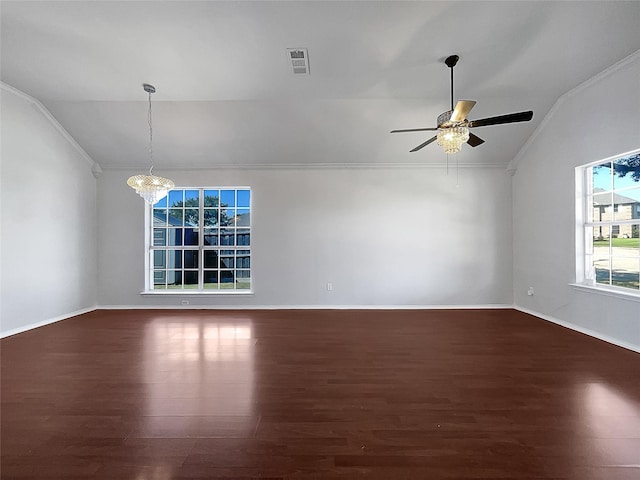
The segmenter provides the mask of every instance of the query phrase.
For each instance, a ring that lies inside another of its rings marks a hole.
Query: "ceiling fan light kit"
[[[435,141],[441,146],[446,154],[458,153],[461,149],[463,143],[467,143],[472,147],[477,147],[485,141],[468,130],[477,127],[510,123],[522,122],[531,120],[533,116],[533,110],[470,121],[466,117],[477,102],[470,100],[461,100],[457,102],[454,109],[454,93],[453,70],[459,59],[459,55],[451,55],[445,59],[445,64],[451,69],[451,110],[441,113],[437,119],[437,127],[394,130],[390,133],[399,133],[423,131],[437,131],[436,135],[409,151],[414,152]]]
[[[451,154],[458,153],[461,149],[462,144],[468,141],[469,137],[469,130],[467,126],[462,125],[438,130],[436,143],[441,146],[446,154]]]
[[[143,84],[144,91],[148,93],[148,99],[149,103],[148,112],[149,136],[149,151],[150,167],[148,175],[141,174],[132,176],[127,180],[127,184],[135,190],[149,205],[153,205],[166,196],[169,190],[173,189],[175,185],[173,181],[166,178],[153,175],[153,154],[152,143],[153,137],[151,103],[151,94],[156,92],[155,86],[148,84]]]

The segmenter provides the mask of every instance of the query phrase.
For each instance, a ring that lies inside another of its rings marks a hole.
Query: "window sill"
[[[255,293],[251,290],[241,291],[228,290],[206,291],[194,291],[174,290],[169,291],[141,291],[139,294],[143,296],[170,296],[174,295],[185,296],[209,296],[232,295],[252,295]]]
[[[602,295],[636,302],[640,302],[640,292],[629,291],[613,287],[610,287],[573,283],[568,284],[575,289],[580,291]]]

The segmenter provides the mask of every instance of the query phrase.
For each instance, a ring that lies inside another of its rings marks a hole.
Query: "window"
[[[251,194],[250,188],[222,188],[213,187],[196,189],[175,189],[153,206],[148,224],[149,234],[149,263],[147,289],[162,292],[176,291],[193,293],[202,292],[208,293],[238,291],[249,292],[251,288]]]
[[[640,154],[639,151],[581,167],[583,220],[582,224],[584,239],[584,258],[579,258],[578,262],[584,262],[584,282],[598,286],[623,288],[640,293]]]

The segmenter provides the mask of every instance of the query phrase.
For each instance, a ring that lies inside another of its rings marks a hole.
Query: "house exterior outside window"
[[[580,167],[578,171],[579,210],[578,221],[580,222],[584,239],[584,255],[578,255],[578,272],[584,272],[582,283],[598,287],[620,289],[632,293],[640,293],[640,154],[636,151]]]
[[[174,188],[169,195],[151,207],[147,223],[147,244],[148,260],[146,280],[146,291],[156,293],[248,293],[252,291],[251,270],[251,191],[249,187]]]

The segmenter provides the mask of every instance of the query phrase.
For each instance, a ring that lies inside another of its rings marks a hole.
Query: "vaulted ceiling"
[[[532,109],[535,117],[531,122],[478,128],[474,132],[487,141],[477,148],[463,147],[459,160],[469,164],[507,164],[519,151],[558,98],[571,89],[639,49],[640,1],[542,2],[267,1],[1,1],[1,80],[39,100],[102,168],[144,168],[148,162],[147,96],[141,83],[153,83],[158,91],[153,97],[154,156],[157,169],[284,165],[411,164],[444,162],[445,156],[435,143],[413,154],[408,151],[428,138],[430,132],[389,135],[391,129],[435,126],[437,115],[449,109],[449,71],[442,60],[451,53],[461,56],[455,71],[455,99],[472,99],[478,102],[468,118],[473,119]],[[311,75],[293,75],[286,48],[307,48]]]

